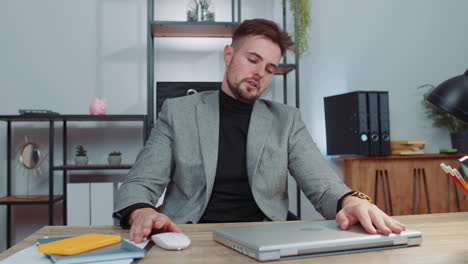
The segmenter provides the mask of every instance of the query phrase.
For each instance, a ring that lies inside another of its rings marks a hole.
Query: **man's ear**
[[[229,65],[233,56],[234,50],[232,46],[230,45],[226,45],[224,49],[224,59],[226,67]]]

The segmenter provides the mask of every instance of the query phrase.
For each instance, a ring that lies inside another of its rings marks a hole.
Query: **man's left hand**
[[[360,223],[367,232],[371,234],[375,234],[380,233],[386,235],[393,233],[400,233],[406,229],[405,225],[392,218],[379,209],[377,206],[365,200],[352,196],[346,196],[342,202],[342,208],[336,216],[336,222],[340,225],[341,229],[346,230],[352,225]]]

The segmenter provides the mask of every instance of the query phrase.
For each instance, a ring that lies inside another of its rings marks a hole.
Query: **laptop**
[[[214,230],[213,235],[214,240],[241,253],[261,261],[265,261],[296,258],[303,257],[320,256],[388,249],[420,245],[422,241],[422,236],[421,232],[413,230],[406,230],[399,234],[391,234],[388,236],[377,234],[373,235],[369,234],[359,225],[353,225],[348,231],[341,230],[335,220],[329,220],[327,221],[315,221],[280,223],[276,223],[261,225],[219,228]]]

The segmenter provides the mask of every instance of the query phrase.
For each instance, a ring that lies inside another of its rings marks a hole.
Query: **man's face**
[[[222,86],[223,91],[238,100],[244,102],[253,102],[258,99],[269,85],[281,59],[281,51],[279,46],[270,40],[262,36],[246,36],[232,45],[225,47],[224,53],[224,57],[226,65],[226,72],[225,79]]]

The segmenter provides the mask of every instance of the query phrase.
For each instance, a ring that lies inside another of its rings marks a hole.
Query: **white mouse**
[[[151,237],[155,244],[160,247],[167,250],[181,250],[187,248],[191,243],[190,239],[184,234],[183,233],[167,232],[165,233],[161,233],[153,235]]]

